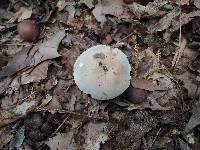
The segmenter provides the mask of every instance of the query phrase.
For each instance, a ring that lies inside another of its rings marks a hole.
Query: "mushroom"
[[[74,72],[73,74],[75,82],[81,91],[82,91],[87,94],[90,94],[92,98],[99,100],[107,100],[112,99],[120,95],[121,94],[129,87],[130,83],[131,76],[130,75],[131,67],[128,60],[126,55],[120,50],[117,48],[113,48],[109,46],[103,45],[98,45],[92,47],[88,49],[79,56],[76,61],[74,65]]]

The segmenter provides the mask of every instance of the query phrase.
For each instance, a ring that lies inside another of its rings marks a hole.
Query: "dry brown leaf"
[[[9,143],[9,142],[13,137],[14,136],[12,132],[13,132],[11,128],[10,130],[10,127],[4,127],[6,128],[1,128],[0,131],[0,149],[3,149],[4,146]]]
[[[200,9],[200,0],[194,0],[194,5],[198,8]]]
[[[155,0],[154,2],[150,2],[146,5],[148,6],[144,6],[137,3],[133,2],[133,4],[129,6],[129,7],[138,19],[139,18],[146,16],[156,16],[163,15],[164,12],[163,12],[158,9],[160,8],[169,2],[161,0]]]
[[[50,138],[49,141],[48,141],[44,144],[46,144],[51,148],[49,149],[56,150],[76,150],[77,148],[75,144],[74,137],[74,133],[71,131],[67,133],[59,133],[54,137]]]
[[[26,71],[21,74],[21,85],[27,84],[33,82],[40,82],[41,80],[46,78],[47,76],[48,66],[53,62],[49,61],[46,61],[41,63],[33,69],[32,68]]]
[[[21,70],[27,67],[30,67],[35,66],[42,62],[43,61],[55,58],[60,56],[60,55],[57,51],[59,45],[61,41],[64,37],[65,36],[65,32],[66,31],[63,30],[59,31],[48,40],[41,44],[41,45],[38,50],[37,46],[33,47],[30,51],[30,47],[28,47],[22,50],[18,53],[8,62],[7,66],[3,67],[1,71],[0,72],[0,78],[12,75]]]
[[[79,4],[84,3],[87,7],[91,9],[92,8],[94,7],[93,2],[93,0],[80,0],[79,3]]]
[[[200,96],[200,89],[198,83],[198,81],[196,79],[196,75],[193,74],[188,72],[186,72],[180,75],[177,75],[176,78],[182,81],[184,85],[182,86],[185,87],[188,91],[188,95],[191,97],[196,97]]]
[[[95,123],[91,122],[89,123],[84,127],[85,133],[87,135],[83,136],[87,139],[85,139],[85,144],[83,145],[85,149],[92,150],[90,149],[95,150],[99,150],[100,148],[100,144],[104,144],[107,140],[108,139],[108,135],[107,135],[105,130],[107,126],[107,124],[102,122],[103,123],[99,122]]]
[[[174,108],[170,107],[164,107],[158,104],[158,101],[157,103],[155,99],[154,101],[153,101],[150,103],[146,102],[138,105],[134,104],[132,104],[128,107],[126,109],[130,111],[135,110],[152,109],[150,110],[161,110],[162,111],[171,110]]]
[[[62,11],[69,3],[69,1],[63,0],[59,0],[57,3],[58,11]]]
[[[132,77],[131,82],[131,83],[134,88],[145,89],[143,90],[153,91],[164,90],[168,90],[167,88],[161,85],[154,84],[152,81],[138,78]]]
[[[12,23],[16,21],[18,18],[18,22],[22,21],[22,20],[30,18],[32,14],[32,7],[26,7],[28,8],[22,7],[18,10],[20,11],[18,11],[12,15],[13,16],[9,19],[8,23]]]
[[[178,5],[189,5],[190,0],[172,0]]]
[[[185,132],[188,132],[195,127],[200,124],[200,102],[198,102],[194,107],[192,111],[192,115],[190,119],[185,128]]]
[[[181,16],[177,18],[177,17],[172,20],[172,27],[170,29],[171,32],[173,32],[179,29],[180,27],[181,26],[182,26],[190,22],[194,17],[199,16],[200,16],[200,10],[196,11],[194,11],[187,14],[185,13],[181,13]]]
[[[63,57],[62,61],[65,65],[68,73],[72,75],[73,71],[73,67],[75,62],[77,58],[80,54],[80,49],[77,47],[71,47],[73,48],[69,49],[64,48],[61,52],[62,57]]]
[[[5,110],[3,110],[1,108],[0,113],[0,127],[2,127],[10,123],[15,121],[20,118],[20,117],[13,113]]]
[[[122,7],[123,3],[124,5],[123,0],[117,0],[113,1],[107,0],[101,0],[103,1],[99,1],[99,2],[95,7],[92,12],[98,22],[101,22],[102,25],[105,21],[106,23],[106,19],[105,15],[108,14],[115,16],[119,18],[120,18],[121,14],[122,16],[123,10],[123,5]]]
[[[30,47],[27,47],[25,48],[18,53],[8,62],[7,66],[4,66],[0,72],[0,78],[12,75],[22,69],[28,66],[29,66],[29,65],[31,61],[31,59],[28,55],[28,53],[30,49]]]
[[[178,16],[180,13],[180,12],[177,8],[173,8],[175,9],[171,11],[171,12],[167,14],[162,18],[152,27],[150,26],[148,30],[153,33],[153,32],[162,31],[166,29],[170,26],[172,21],[174,17]]]
[[[56,33],[57,34],[52,35],[52,37],[40,45],[39,49],[35,54],[33,59],[32,60],[32,64],[30,65],[34,66],[43,61],[55,58],[60,56],[61,55],[57,52],[58,48],[59,45],[62,39],[64,38],[65,34],[65,30],[61,30]]]

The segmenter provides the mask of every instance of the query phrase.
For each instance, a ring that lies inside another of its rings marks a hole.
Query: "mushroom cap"
[[[130,75],[131,67],[128,60],[126,55],[120,50],[117,48],[111,48],[110,46],[102,45],[98,45],[90,48],[83,52],[77,59],[74,65],[74,74],[73,72],[75,82],[81,91],[82,91],[87,94],[90,94],[92,98],[99,100],[105,100],[112,99],[120,95],[121,94],[129,87],[130,83],[131,76]]]

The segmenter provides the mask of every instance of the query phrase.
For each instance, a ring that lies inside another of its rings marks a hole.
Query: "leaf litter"
[[[54,2],[48,1],[26,2],[17,0],[17,4],[13,1],[5,2],[0,9],[5,14],[12,14],[1,16],[5,19],[0,19],[1,45],[1,53],[6,55],[6,61],[1,63],[0,78],[1,92],[1,122],[0,126],[15,130],[15,134],[2,130],[0,138],[3,134],[9,135],[2,142],[3,147],[29,147],[37,149],[43,144],[52,149],[137,149],[166,148],[167,141],[180,142],[171,131],[173,129],[180,130],[179,134],[184,134],[185,124],[191,133],[198,127],[199,123],[194,110],[188,125],[188,114],[191,110],[194,102],[199,100],[199,74],[198,47],[191,47],[192,43],[198,43],[199,35],[198,26],[199,9],[198,0],[190,1],[170,1],[156,0],[148,2],[138,0],[130,4],[126,4],[125,0],[112,1],[108,0],[96,1],[91,0],[69,1],[58,0]],[[114,47],[118,47],[127,54],[133,68],[131,83],[133,87],[145,90],[148,95],[146,101],[137,105],[126,100],[126,93],[108,102],[99,102],[94,100],[88,95],[81,92],[73,82],[73,66],[77,57],[88,48],[99,43],[106,43]],[[15,31],[16,23],[29,18],[34,19],[41,27],[41,36],[39,40],[33,43],[21,41]],[[180,30],[183,41],[178,44],[179,37]],[[166,41],[163,33],[169,33]],[[31,129],[27,122],[27,117],[31,123]],[[25,134],[20,134],[22,129]],[[170,136],[165,136],[166,131]],[[114,117],[113,113],[119,117]]]

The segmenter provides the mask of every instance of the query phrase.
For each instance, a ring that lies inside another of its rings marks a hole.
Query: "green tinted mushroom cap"
[[[74,65],[74,74],[73,72],[75,82],[81,91],[82,91],[87,94],[90,94],[92,98],[99,100],[107,100],[112,99],[120,95],[121,94],[129,87],[130,83],[131,76],[130,75],[131,67],[128,61],[127,57],[122,51],[117,48],[111,48],[110,46],[102,45],[98,45],[90,48],[83,52],[77,59]]]

